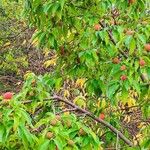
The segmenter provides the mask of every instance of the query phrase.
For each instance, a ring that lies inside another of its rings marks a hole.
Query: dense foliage
[[[150,27],[148,23],[149,19],[149,15],[146,10],[146,0],[134,1],[135,2],[124,1],[102,1],[98,0],[88,1],[77,1],[61,0],[59,1],[25,1],[25,11],[24,13],[28,19],[31,25],[37,28],[37,30],[34,35],[33,39],[39,41],[39,45],[48,48],[48,49],[56,52],[57,56],[57,74],[63,79],[69,76],[69,78],[87,78],[87,89],[90,94],[94,93],[98,96],[105,94],[114,104],[117,93],[120,93],[122,100],[126,100],[130,89],[134,90],[138,93],[139,97],[144,97],[143,93],[147,93],[148,86],[142,85],[149,79],[150,71],[149,51],[146,51],[144,47],[147,42],[148,44],[150,39],[149,32]],[[123,65],[127,66],[123,71],[119,68]],[[140,60],[144,61],[143,65],[140,64]],[[125,79],[120,78],[125,75]],[[99,26],[97,29],[95,25]]]
[[[7,101],[3,94],[1,98],[0,108],[1,112],[0,133],[0,147],[3,149],[38,149],[42,150],[51,149],[67,150],[72,149],[92,149],[97,150],[111,148],[122,149],[148,149],[150,146],[150,140],[149,136],[150,132],[150,103],[149,99],[150,95],[149,85],[150,73],[150,27],[149,0],[84,0],[80,1],[76,0],[59,0],[55,1],[51,0],[23,0],[24,9],[22,15],[29,27],[35,29],[32,39],[32,44],[40,49],[48,57],[50,53],[54,54],[43,62],[43,67],[52,68],[52,71],[42,76],[37,76],[33,73],[29,72],[24,75],[25,81],[22,90]],[[73,103],[75,106],[88,110],[98,117],[104,126],[99,125],[94,117],[94,121],[86,117],[86,113],[82,113],[78,110],[70,108],[67,104],[53,98],[53,95],[59,95],[66,100]],[[134,146],[129,148],[129,143],[121,140],[120,136],[105,126],[105,121],[120,131],[133,142]],[[139,112],[137,118],[132,116],[132,112]],[[127,125],[133,121],[133,125],[130,131]],[[136,126],[136,132],[132,131],[134,126]]]

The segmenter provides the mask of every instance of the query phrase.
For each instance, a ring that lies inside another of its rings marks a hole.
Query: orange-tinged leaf
[[[44,64],[44,65],[47,69],[49,66],[55,66],[56,64],[57,58],[53,58],[53,59],[45,61]]]
[[[11,44],[12,43],[8,42],[4,44],[4,47],[10,46]]]
[[[79,80],[78,78],[75,84],[76,87],[78,87],[82,88],[84,86],[86,79],[84,78],[80,78]]]
[[[129,97],[121,103],[123,103],[123,105],[129,104],[128,105],[128,107],[135,106],[136,104],[136,100],[134,98],[130,97]]]
[[[126,115],[123,121],[127,123],[129,123],[131,119],[132,118],[128,115]]]
[[[100,108],[105,108],[106,106],[106,100],[104,99],[98,99],[97,107]]]
[[[64,90],[64,97],[67,98],[70,96],[70,92],[68,90]]]
[[[32,45],[36,47],[36,45],[37,47],[39,43],[37,38],[32,41]]]
[[[49,55],[50,51],[48,48],[45,48],[43,51],[44,57],[47,57]]]
[[[31,71],[27,71],[24,76],[24,79],[26,79],[30,76],[33,76],[35,74]]]
[[[143,122],[141,122],[138,126],[139,129],[144,129],[146,126],[147,125]]]

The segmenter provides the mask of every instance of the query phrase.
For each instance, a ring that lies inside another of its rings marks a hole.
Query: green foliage
[[[47,74],[43,77],[36,77],[34,74],[30,73],[27,77],[26,81],[22,90],[19,94],[14,96],[11,100],[7,101],[3,100],[0,103],[1,120],[0,123],[0,149],[29,149],[48,150],[55,149],[56,147],[60,150],[67,150],[72,149],[76,150],[85,149],[89,149],[99,150],[102,143],[99,139],[97,135],[89,128],[91,127],[86,126],[83,119],[79,119],[73,114],[60,114],[58,118],[55,114],[56,111],[59,112],[59,108],[55,107],[55,111],[53,108],[54,105],[53,100],[45,101],[43,100],[49,97],[51,92],[50,87],[51,87],[49,79],[47,81]],[[84,130],[85,134],[81,136],[80,129]],[[26,99],[32,99],[32,101],[25,104]],[[52,137],[48,137],[47,133],[51,132],[53,136]],[[73,145],[69,145],[69,140],[73,140]],[[42,111],[38,114],[38,108],[41,107]]]
[[[129,91],[132,87],[140,96],[143,82],[140,76],[144,73],[149,78],[149,68],[150,64],[149,55],[144,49],[144,45],[149,42],[150,36],[149,37],[150,27],[148,23],[150,17],[146,14],[146,10],[148,1],[144,0],[136,1],[132,4],[127,1],[119,1],[115,0],[109,1],[102,1],[98,0],[88,1],[71,1],[67,0],[51,1],[46,2],[44,1],[29,1],[25,0],[25,8],[24,15],[28,18],[30,25],[36,27],[37,30],[33,37],[33,40],[38,39],[40,46],[49,48],[57,53],[59,57],[57,63],[58,72],[65,77],[69,75],[72,78],[83,77],[87,77],[88,86],[87,87],[89,94],[93,94],[93,92],[98,96],[103,94],[107,95],[109,99],[114,99],[118,91],[125,95],[124,91]],[[99,23],[100,21],[104,26],[101,25],[101,31],[94,31],[94,25]],[[140,67],[138,62],[140,58],[144,59],[146,63],[145,67]],[[113,64],[112,59],[117,56],[122,61],[118,64]],[[119,69],[124,63],[127,67],[127,70],[123,72]],[[124,74],[128,77],[126,81],[120,81],[120,77]],[[129,30],[134,31],[132,36],[125,33]],[[62,46],[65,51],[62,52]],[[59,68],[63,67],[63,71]]]
[[[136,107],[132,110],[135,111],[138,104],[142,122],[146,123],[150,116],[149,98],[150,94],[149,86],[150,72],[150,53],[145,50],[145,44],[150,42],[150,18],[148,12],[148,6],[149,0],[92,0],[73,1],[69,0],[59,0],[55,1],[51,0],[47,1],[43,0],[24,0],[24,7],[23,16],[27,19],[29,26],[36,29],[32,39],[35,46],[38,42],[38,47],[52,51],[58,58],[44,63],[48,67],[56,63],[55,70],[50,73],[43,76],[36,76],[32,73],[27,73],[25,76],[26,81],[23,86],[22,91],[13,98],[10,102],[6,103],[2,100],[0,107],[2,113],[2,117],[0,126],[0,146],[3,149],[57,149],[61,150],[78,149],[95,149],[93,150],[101,149],[102,139],[104,142],[104,148],[109,147],[125,146],[120,139],[106,128],[93,123],[91,120],[84,117],[78,119],[76,115],[63,113],[61,115],[61,121],[56,119],[56,113],[65,109],[65,105],[59,104],[59,107],[55,107],[55,102],[45,100],[54,93],[62,95],[62,90],[67,90],[70,99],[74,99],[74,103],[83,108],[88,108],[97,116],[102,112],[106,112],[106,119],[110,124],[124,132],[124,135],[130,137],[129,132],[123,128],[124,123],[131,121],[130,114],[127,107]],[[138,143],[144,149],[148,148],[150,144],[149,137],[149,126],[141,123],[138,132],[142,135],[137,144],[137,140],[133,138],[133,140],[137,146],[130,149],[139,149]],[[80,87],[75,86],[72,90],[70,81],[74,82],[76,79],[86,79],[85,83]],[[9,61],[13,62],[12,54],[8,52],[6,55]],[[123,110],[127,111],[127,115],[117,110],[123,105]],[[82,136],[78,134],[81,128],[85,131],[86,135]],[[142,59],[146,63],[142,66],[139,61]],[[127,66],[125,70],[120,70],[123,65]],[[99,24],[99,30],[94,26]],[[53,137],[47,138],[47,133]],[[117,62],[114,62],[114,58],[118,58]],[[18,68],[14,62],[15,68]],[[29,103],[25,101],[30,99]],[[75,95],[73,92],[77,91]]]

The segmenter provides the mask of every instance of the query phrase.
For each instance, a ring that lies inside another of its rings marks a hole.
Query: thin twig
[[[56,115],[66,112],[76,111],[78,109],[75,108],[71,108],[73,109],[66,109],[56,113]]]
[[[120,149],[119,144],[119,137],[117,132],[116,146],[116,150],[119,150]]]

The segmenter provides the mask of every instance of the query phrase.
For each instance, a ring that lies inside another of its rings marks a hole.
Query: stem
[[[132,142],[125,137],[122,133],[110,124],[107,122],[99,118],[95,117],[95,115],[91,113],[92,112],[86,110],[82,108],[81,108],[73,103],[69,101],[64,99],[65,98],[59,97],[61,96],[54,95],[54,96],[44,99],[44,101],[54,100],[55,101],[60,101],[74,108],[74,110],[77,110],[83,113],[87,116],[91,118],[97,122],[102,124],[106,127],[108,128],[117,135],[118,135],[118,137],[124,141],[124,142],[130,146],[134,146]],[[21,103],[26,104],[32,103],[32,100],[28,100]]]
[[[107,31],[107,32],[109,36],[110,39],[115,46],[116,44],[116,43],[113,37],[111,32],[108,30]],[[125,58],[129,58],[128,57],[125,52],[124,52],[119,49],[119,51]],[[104,28],[105,28],[105,26],[100,20],[99,24]]]
[[[66,109],[56,113],[56,115],[66,112],[76,111],[76,108],[71,108],[73,109]]]
[[[52,96],[54,97],[50,97],[49,100],[56,100],[56,99],[67,104],[68,105],[72,106],[72,107],[77,109],[75,110],[78,110],[84,113],[91,118],[99,123],[100,123],[107,127],[113,132],[117,135],[118,133],[119,138],[121,138],[124,142],[130,146],[133,146],[133,143],[129,140],[119,131],[110,124],[107,122],[101,119],[96,117],[90,112],[86,110],[79,107],[73,103],[62,98],[63,97],[56,96]]]

